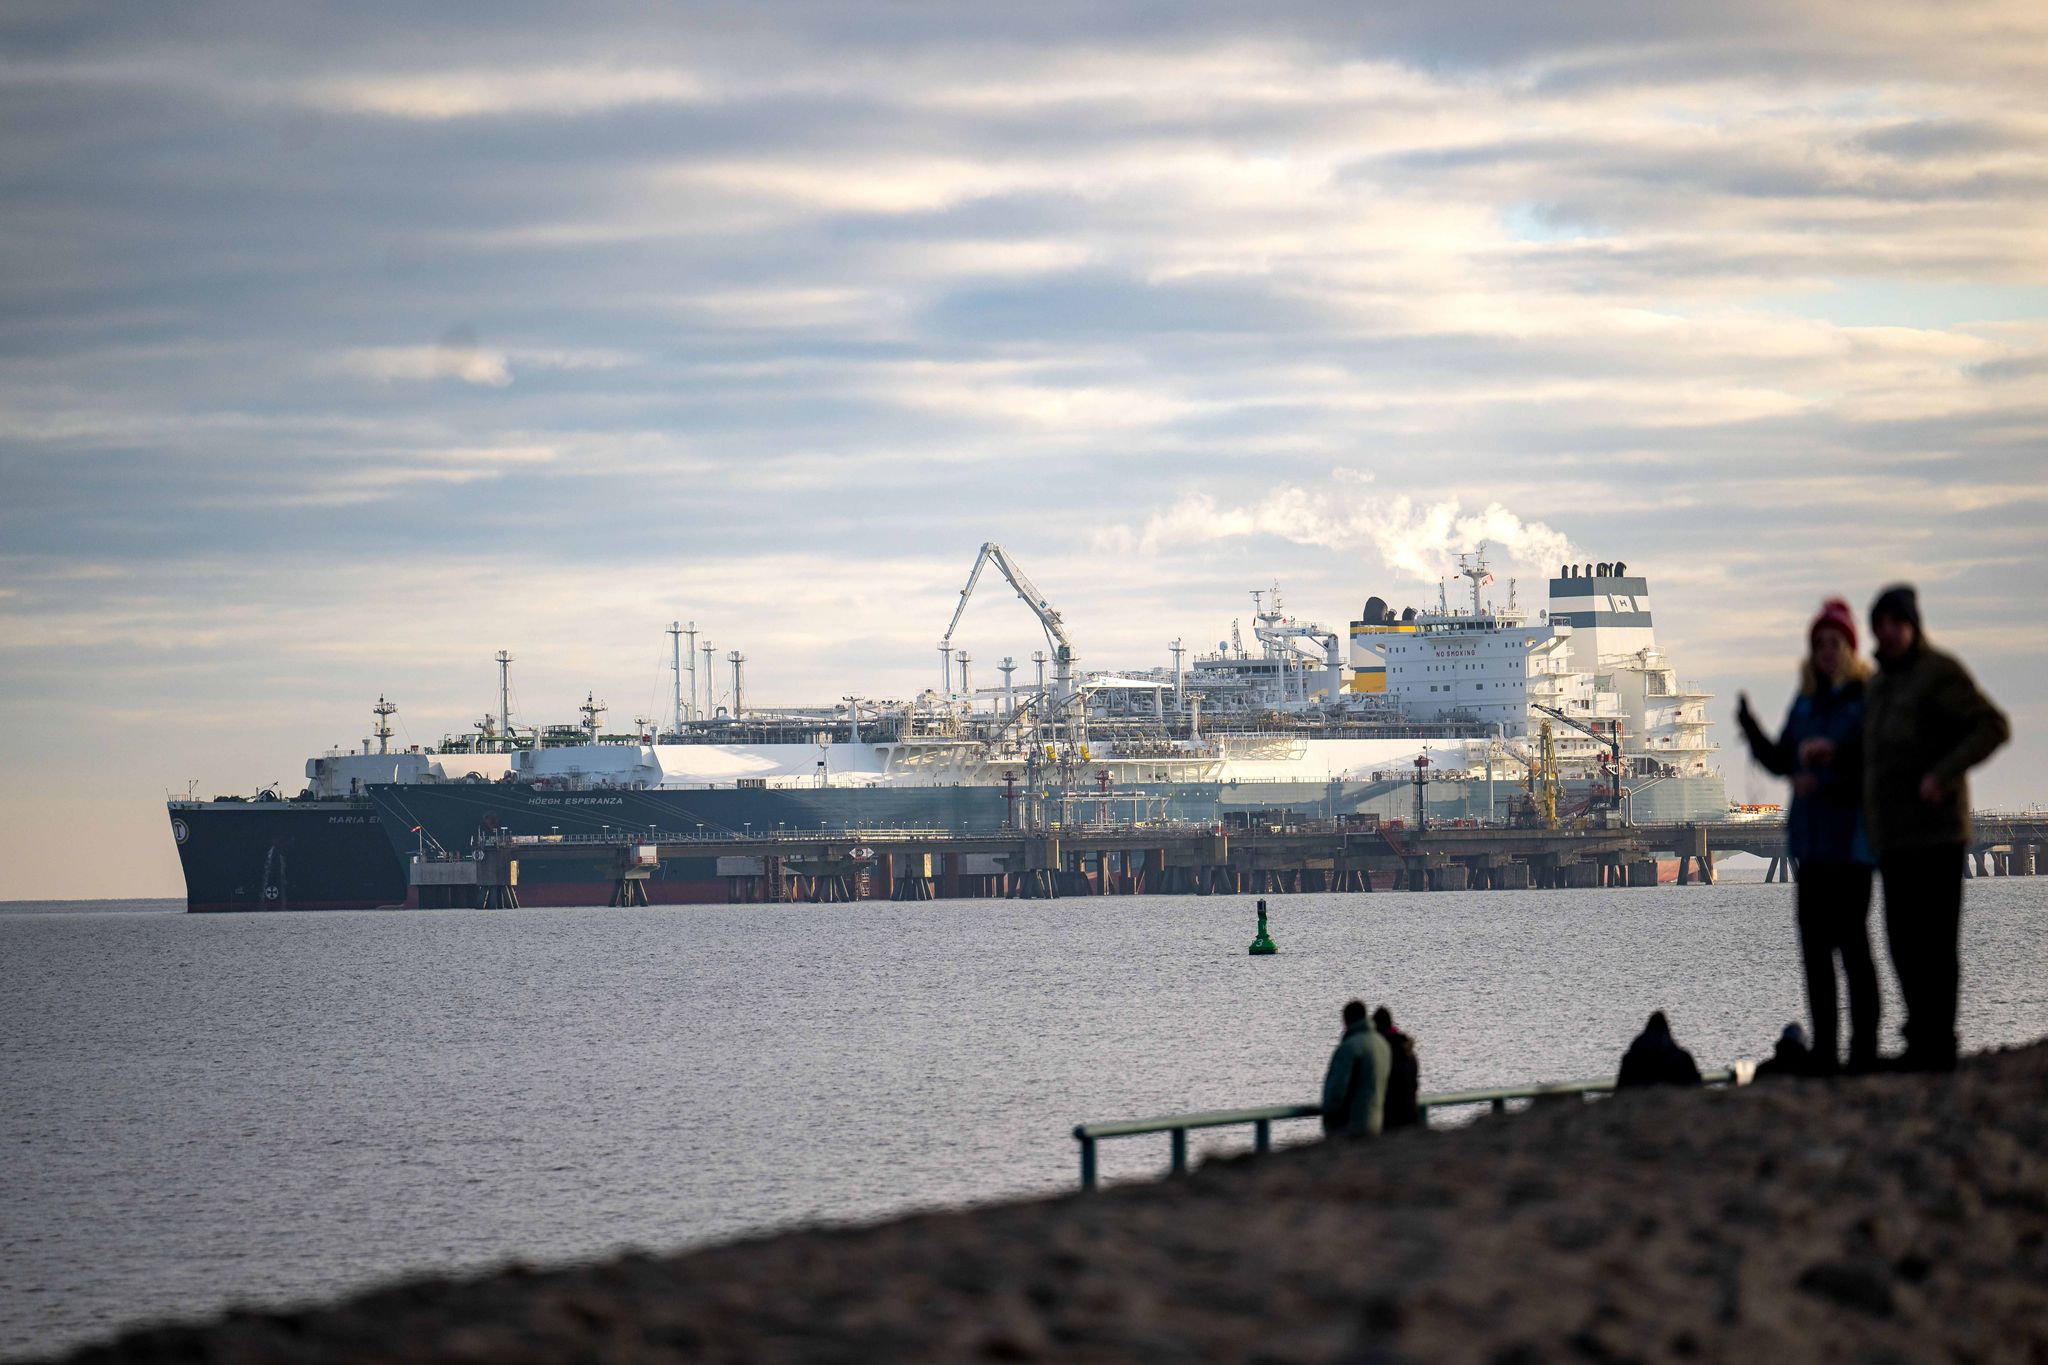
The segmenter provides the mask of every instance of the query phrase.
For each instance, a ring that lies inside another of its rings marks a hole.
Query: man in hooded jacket
[[[1889,948],[1906,1007],[1904,1069],[1947,1070],[1955,1066],[1963,860],[1970,832],[1967,770],[1984,760],[2010,737],[2008,718],[1982,693],[1960,661],[1926,643],[1914,588],[1897,584],[1879,594],[1869,611],[1880,669],[1867,690],[1865,721],[1865,798],[1868,830],[1879,862]]]

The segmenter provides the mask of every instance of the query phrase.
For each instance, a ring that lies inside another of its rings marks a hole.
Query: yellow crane
[[[1537,752],[1533,761],[1526,761],[1525,787],[1532,821],[1545,828],[1557,828],[1559,823],[1560,783],[1552,723],[1546,719],[1540,725]]]

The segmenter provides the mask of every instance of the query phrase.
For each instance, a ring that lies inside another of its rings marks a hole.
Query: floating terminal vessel
[[[1413,818],[1419,759],[1427,759],[1423,796],[1432,822],[1506,823],[1544,791],[1550,819],[1621,818],[1643,823],[1720,819],[1729,812],[1699,685],[1682,681],[1655,641],[1648,583],[1618,562],[1561,565],[1534,620],[1518,608],[1512,581],[1503,606],[1489,600],[1493,577],[1480,554],[1461,556],[1459,600],[1442,584],[1433,607],[1395,609],[1375,595],[1343,634],[1289,615],[1277,588],[1255,593],[1249,642],[1237,622],[1211,653],[1171,643],[1167,665],[1106,671],[1084,670],[1061,615],[998,544],[983,545],[939,649],[939,685],[903,701],[846,696],[827,706],[747,708],[742,655],[698,648],[695,626],[670,626],[674,710],[662,725],[608,733],[593,695],[577,724],[525,726],[510,711],[509,654],[500,652],[497,711],[437,745],[391,748],[393,704],[379,697],[374,734],[357,749],[309,758],[302,793],[168,803],[191,910],[345,909],[408,905],[410,861],[463,853],[482,836],[538,836],[651,831],[704,835],[881,829],[975,832],[1096,820],[1222,823],[1275,816]],[[985,571],[993,567],[1038,618],[1046,647],[997,664],[1000,682],[979,685],[952,637]],[[603,904],[611,877],[594,853],[589,868],[557,858],[519,888],[523,905]],[[646,888],[657,904],[725,900],[717,857],[666,860]]]

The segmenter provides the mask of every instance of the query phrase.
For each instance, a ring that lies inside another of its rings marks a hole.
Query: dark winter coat
[[[1385,1097],[1390,1076],[1390,1049],[1367,1019],[1348,1026],[1329,1063],[1322,1095],[1322,1121],[1325,1132],[1358,1135],[1379,1135],[1383,1126]]]
[[[1779,737],[1772,741],[1745,711],[1739,713],[1744,734],[1758,763],[1780,777],[1812,776],[1816,785],[1812,794],[1793,793],[1787,817],[1787,851],[1798,862],[1873,865],[1874,859],[1863,824],[1863,754],[1865,715],[1865,684],[1855,681],[1795,697]],[[1836,747],[1831,761],[1811,768],[1800,765],[1800,747],[1810,739],[1826,739]]]
[[[1382,1034],[1388,1044],[1390,1052],[1390,1070],[1384,1105],[1383,1128],[1388,1129],[1417,1125],[1420,1121],[1418,1108],[1419,1066],[1414,1042],[1410,1036],[1396,1028]]]
[[[1701,1083],[1701,1075],[1691,1055],[1676,1043],[1670,1033],[1646,1030],[1632,1042],[1623,1059],[1616,1082],[1617,1090],[1658,1085],[1697,1085]]]
[[[1865,802],[1870,839],[1879,858],[1910,850],[1964,844],[1970,835],[1967,770],[1990,755],[2011,736],[2008,718],[1980,691],[1964,666],[1951,656],[1926,645],[1923,638],[1905,657],[1884,663],[1868,688],[1865,725]],[[1942,800],[1932,803],[1922,801],[1918,789],[1930,773],[1946,787]]]

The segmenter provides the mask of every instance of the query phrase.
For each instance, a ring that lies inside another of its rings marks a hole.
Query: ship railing
[[[1084,1123],[1071,1130],[1079,1146],[1081,1189],[1092,1190],[1098,1186],[1097,1143],[1108,1139],[1168,1133],[1170,1170],[1173,1175],[1185,1175],[1189,1169],[1187,1136],[1190,1131],[1247,1124],[1253,1127],[1253,1151],[1270,1152],[1273,1123],[1321,1118],[1321,1106],[1296,1104],[1177,1114],[1142,1119]],[[1615,1091],[1615,1079],[1605,1078],[1424,1094],[1417,1099],[1418,1124],[1427,1128],[1432,1111],[1484,1105],[1494,1114],[1505,1114],[1511,1102],[1593,1098]],[[1702,1074],[1702,1083],[1709,1085],[1747,1085],[1754,1076],[1755,1062],[1738,1059],[1731,1066]]]
[[[650,830],[638,831],[626,825],[606,830],[543,834],[528,833],[479,837],[478,846],[591,845],[616,846],[651,843],[673,844],[770,843],[776,842],[813,844],[823,841],[875,839],[889,840],[957,837],[955,832],[943,828],[849,827],[814,830],[788,829],[755,832],[711,830],[679,831]]]
[[[813,846],[822,843],[856,842],[934,842],[1028,836],[1034,833],[1129,836],[1134,839],[1203,832],[1213,828],[1207,823],[1176,821],[1095,823],[1084,818],[1040,830],[1014,829],[960,831],[939,827],[845,827],[815,830],[788,827],[763,831],[637,831],[624,825],[607,830],[543,834],[525,833],[478,837],[478,848],[555,846],[562,845],[617,847],[648,843],[710,846],[774,844]],[[1101,799],[1095,792],[1076,793],[1068,799],[1078,807]],[[1127,791],[1111,797],[1128,801],[1135,794]]]

